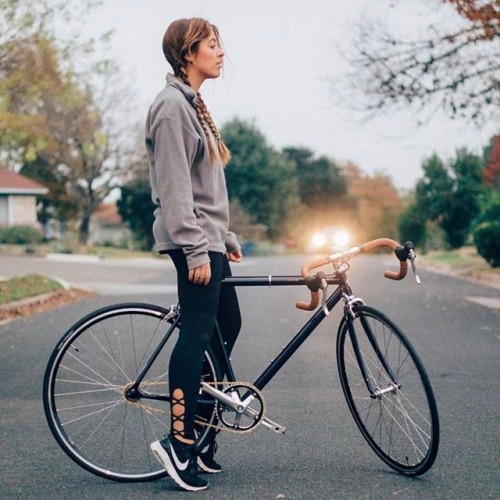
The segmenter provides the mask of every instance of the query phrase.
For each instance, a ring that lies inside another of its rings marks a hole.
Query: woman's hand
[[[211,276],[211,267],[209,262],[198,267],[189,270],[188,279],[195,284],[201,284],[206,285],[210,282]],[[241,250],[239,250],[232,252],[227,252],[226,255],[228,260],[232,262],[241,262],[243,257]]]
[[[201,284],[206,285],[210,282],[211,276],[211,267],[209,262],[198,267],[189,270],[188,275],[188,279],[195,284]]]
[[[227,252],[226,255],[227,259],[232,262],[241,262],[243,257],[241,250],[236,250],[238,251],[231,252]]]

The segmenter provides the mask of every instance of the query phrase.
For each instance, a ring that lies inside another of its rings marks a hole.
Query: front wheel
[[[144,481],[157,479],[166,475],[166,471],[159,465],[149,448],[150,443],[164,437],[170,425],[170,407],[168,393],[168,366],[171,353],[178,337],[179,317],[169,309],[142,303],[125,303],[99,309],[79,321],[66,332],[52,353],[46,369],[43,387],[44,408],[49,426],[58,443],[70,458],[87,470],[102,477],[118,481]],[[197,420],[210,424],[215,422],[215,402],[200,397],[197,409]],[[219,380],[219,371],[213,357],[206,351],[203,369],[203,379],[208,382]],[[210,428],[201,425],[198,430],[198,442],[202,444]],[[139,385],[135,382],[140,373],[144,374]]]
[[[400,473],[415,476],[426,473],[435,461],[439,444],[439,423],[437,407],[429,379],[421,362],[410,343],[396,325],[380,312],[371,307],[356,305],[353,319],[347,313],[339,328],[337,340],[337,360],[341,383],[350,411],[363,435],[376,454],[387,464]]]

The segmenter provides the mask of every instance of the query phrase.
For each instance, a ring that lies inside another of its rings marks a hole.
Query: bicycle
[[[401,474],[416,476],[427,472],[436,460],[439,444],[439,421],[436,403],[428,376],[419,358],[403,333],[386,315],[354,296],[347,280],[350,259],[360,254],[381,247],[392,248],[399,261],[399,272],[384,272],[387,278],[401,280],[407,275],[409,259],[417,280],[413,245],[408,241],[403,247],[393,240],[381,238],[313,260],[302,268],[301,275],[271,276],[234,276],[223,280],[224,286],[307,286],[311,292],[310,303],[298,302],[297,308],[315,312],[253,383],[238,382],[224,347],[220,330],[216,328],[219,352],[208,349],[205,354],[196,418],[197,445],[201,447],[212,427],[239,433],[252,431],[260,424],[280,434],[285,432],[285,427],[267,418],[262,390],[341,300],[344,304],[344,312],[338,327],[336,344],[337,362],[341,384],[350,411],[363,436],[374,451],[386,464]],[[165,435],[170,420],[167,372],[169,355],[175,343],[182,316],[178,306],[165,307],[140,303],[122,303],[98,309],[78,321],[63,335],[49,359],[43,382],[43,398],[46,417],[55,439],[70,458],[90,472],[115,481],[146,481],[165,477],[166,473],[151,454],[149,444]],[[325,265],[333,265],[332,273],[311,272]],[[328,285],[336,285],[332,293],[327,293]]]

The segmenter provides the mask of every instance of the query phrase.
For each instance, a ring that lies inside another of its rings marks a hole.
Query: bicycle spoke
[[[122,375],[127,379],[127,376],[120,365],[117,363],[115,359],[105,347],[101,343],[98,338],[94,335],[92,331],[90,331],[91,336],[102,350],[105,355],[111,360],[111,365],[101,358],[89,347],[85,345],[83,346],[96,356],[97,359],[102,360],[105,365],[109,367],[113,370],[113,367],[115,367],[118,373]]]
[[[124,403],[116,401],[116,404],[112,405],[109,409],[109,410],[103,417],[99,422],[98,424],[87,438],[81,445],[80,448],[83,450],[89,441],[95,434],[100,428],[103,424],[105,422],[116,407]]]
[[[99,414],[111,408],[111,409],[117,406],[117,404],[123,404],[123,402],[119,400],[115,401],[106,407],[93,412],[87,413],[79,416],[67,421],[61,423],[62,426],[67,426],[75,422],[90,418],[91,417]],[[58,411],[63,411],[66,409],[62,408],[62,409]]]

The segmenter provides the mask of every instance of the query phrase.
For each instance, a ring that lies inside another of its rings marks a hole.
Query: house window
[[[9,223],[8,198],[7,196],[1,196],[0,194],[0,226],[7,226]]]

